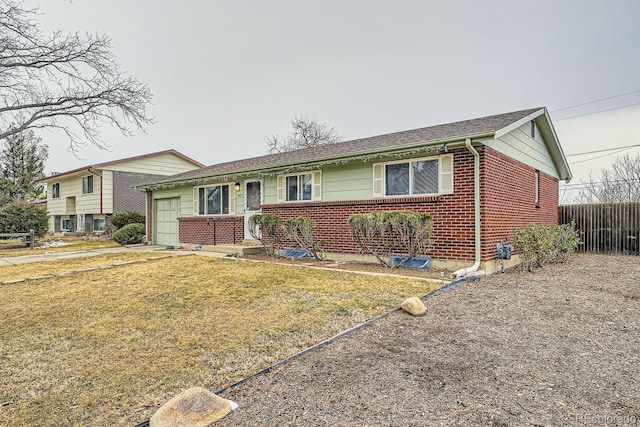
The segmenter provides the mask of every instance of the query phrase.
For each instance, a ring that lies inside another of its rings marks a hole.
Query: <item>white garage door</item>
[[[178,244],[178,224],[179,208],[180,198],[171,198],[169,199],[161,199],[155,200],[155,233],[156,235],[155,244],[162,245],[172,245],[174,246]]]

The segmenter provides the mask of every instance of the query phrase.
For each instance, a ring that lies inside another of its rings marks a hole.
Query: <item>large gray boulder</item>
[[[150,419],[150,427],[207,427],[216,421],[222,418],[237,407],[237,404],[229,400],[223,398],[201,387],[194,387],[180,393],[160,407]]]

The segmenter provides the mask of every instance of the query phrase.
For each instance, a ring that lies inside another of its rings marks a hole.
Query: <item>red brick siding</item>
[[[193,216],[191,217],[179,217],[179,242],[186,243],[209,245],[218,244],[232,244],[241,243],[244,237],[244,216]]]
[[[536,208],[535,195],[535,169],[525,165],[489,148],[485,148],[481,163],[481,181],[482,185],[481,208],[481,230],[483,242],[482,259],[492,259],[495,255],[495,245],[506,237],[513,237],[515,229],[524,227],[531,223],[540,224],[557,224],[557,216],[559,188],[557,179],[540,171],[539,184],[539,204]]]
[[[299,216],[308,216],[316,222],[315,237],[326,241],[324,248],[329,252],[358,253],[359,249],[350,234],[347,221],[351,214],[388,210],[408,210],[426,213],[432,216],[434,222],[433,249],[429,254],[439,260],[473,260],[475,251],[473,155],[465,149],[454,150],[454,194],[431,197],[413,197],[374,199],[352,201],[287,203],[263,205],[263,213],[277,215],[284,220]],[[487,261],[496,257],[495,244],[505,237],[512,237],[514,229],[532,223],[557,223],[558,180],[540,172],[540,208],[535,206],[535,170],[487,147],[478,147],[481,158],[481,208],[482,258]],[[233,225],[231,218],[210,217],[179,217],[180,243],[211,244],[214,240],[212,221],[216,218],[216,243],[233,243]],[[244,230],[243,216],[236,218],[236,241],[242,240]],[[207,218],[211,219],[207,225]]]

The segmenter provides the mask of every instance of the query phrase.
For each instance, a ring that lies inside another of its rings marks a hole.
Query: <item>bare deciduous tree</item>
[[[115,126],[126,136],[130,136],[135,128],[143,130],[143,126],[154,121],[147,116],[147,107],[152,97],[149,87],[121,71],[112,51],[110,39],[101,35],[64,34],[59,31],[47,36],[38,28],[37,10],[25,8],[21,1],[0,0],[0,139],[32,129],[45,128],[62,130],[70,140],[70,150],[75,152],[79,146],[90,142],[102,148],[106,146],[100,137],[100,125],[105,124]]]
[[[316,118],[304,116],[296,116],[291,121],[291,125],[293,130],[291,134],[283,137],[275,135],[266,138],[266,141],[269,153],[279,153],[291,151],[304,148],[310,148],[323,145],[333,144],[341,141],[342,137],[334,128],[325,123],[320,122]]]
[[[582,203],[609,203],[632,202],[640,202],[640,153],[634,157],[626,153],[625,155],[616,159],[610,169],[601,169],[601,174],[599,178],[595,179],[590,175],[589,182],[583,182],[584,186],[580,191],[577,200]]]

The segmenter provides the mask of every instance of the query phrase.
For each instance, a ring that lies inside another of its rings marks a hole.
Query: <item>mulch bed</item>
[[[240,407],[215,426],[316,426],[533,425],[619,425],[640,423],[640,355],[640,261],[639,257],[580,255],[564,265],[546,267],[533,274],[509,272],[466,282],[452,291],[426,300],[427,315],[415,318],[399,310],[360,329],[224,392],[223,396],[239,403]]]

